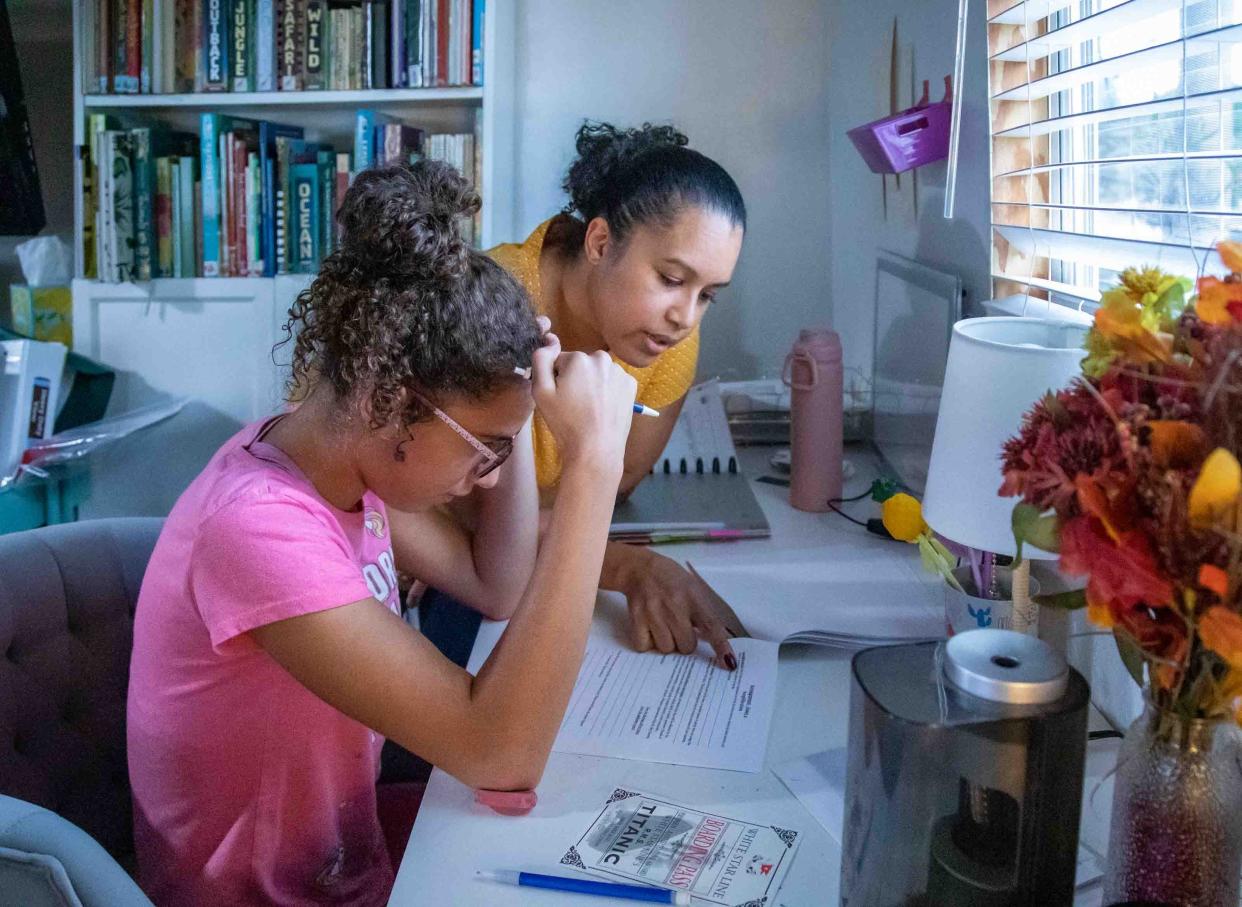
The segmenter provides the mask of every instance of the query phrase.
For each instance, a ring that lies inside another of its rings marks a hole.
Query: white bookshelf
[[[482,247],[514,239],[514,57],[515,11],[512,3],[489,2],[486,7],[483,42],[485,86],[435,88],[281,92],[107,95],[85,94],[85,0],[74,0],[74,145],[84,144],[88,113],[112,113],[122,123],[159,121],[177,129],[197,132],[202,112],[222,109],[235,116],[300,125],[309,140],[326,142],[341,149],[352,147],[356,110],[366,106],[433,132],[470,132],[481,112],[482,173]],[[274,339],[273,326],[282,323],[291,302],[310,277],[161,279],[117,285],[83,278],[83,229],[82,176],[75,167],[75,279],[73,283],[75,349],[122,371],[135,368],[137,378],[156,391],[186,393],[185,376],[197,373],[177,352],[192,358],[203,351],[195,332],[212,334],[217,344],[229,344],[229,335],[219,333],[231,318],[236,320],[232,349],[247,350],[255,338]],[[269,403],[270,376],[264,375],[264,389],[219,387],[230,382],[254,382],[256,375],[244,367],[220,376],[212,390],[202,390],[225,415],[242,421],[260,417]],[[138,357],[128,337],[138,337],[172,354]]]

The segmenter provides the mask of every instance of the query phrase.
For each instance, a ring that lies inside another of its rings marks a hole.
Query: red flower
[[[1128,612],[1140,604],[1159,608],[1172,602],[1174,592],[1172,584],[1159,572],[1150,543],[1145,534],[1137,530],[1118,532],[1116,542],[1111,538],[1098,518],[1085,515],[1073,518],[1061,527],[1060,567],[1070,575],[1088,575],[1087,600],[1107,605],[1117,620],[1124,623]]]
[[[1128,472],[1121,434],[1109,414],[1092,393],[1079,384],[1042,399],[1025,417],[1020,434],[1005,444],[1002,455],[1003,484],[1000,495],[1017,496],[1042,510],[1053,509],[1062,517],[1074,512],[1078,475],[1090,475],[1106,487],[1116,485],[1110,477]],[[1117,390],[1108,390],[1103,395],[1114,411],[1126,402]]]

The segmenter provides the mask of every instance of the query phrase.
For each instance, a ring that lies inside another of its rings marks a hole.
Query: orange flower
[[[1208,528],[1229,517],[1235,512],[1239,497],[1242,493],[1242,466],[1230,451],[1218,447],[1206,459],[1190,492],[1188,502],[1188,513],[1191,524],[1197,528]]]
[[[1214,277],[1207,276],[1200,279],[1198,283],[1198,299],[1196,303],[1196,312],[1202,321],[1216,325],[1225,325],[1242,319],[1242,282],[1226,282]]]
[[[1112,629],[1116,624],[1116,620],[1107,602],[1098,601],[1089,597],[1087,605],[1087,616],[1092,623],[1103,629]]]
[[[1150,432],[1149,443],[1155,465],[1161,468],[1186,468],[1199,462],[1207,451],[1207,435],[1200,426],[1185,421],[1175,420],[1152,420],[1146,424]]]
[[[1216,653],[1235,669],[1242,670],[1242,616],[1222,606],[1217,605],[1209,609],[1199,621],[1198,629],[1201,640],[1206,647]]]
[[[1198,574],[1198,582],[1200,586],[1213,592],[1221,599],[1225,599],[1228,594],[1228,574],[1220,568],[1211,564],[1202,564]]]
[[[1116,350],[1135,363],[1169,362],[1171,354],[1170,344],[1161,336],[1151,330],[1143,323],[1144,311],[1120,291],[1107,294],[1095,316],[1094,327],[1096,332],[1111,343]]]
[[[1242,243],[1235,241],[1220,241],[1217,245],[1217,251],[1225,265],[1231,272],[1242,273]]]

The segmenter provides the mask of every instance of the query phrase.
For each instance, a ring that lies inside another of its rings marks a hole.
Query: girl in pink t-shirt
[[[381,745],[386,736],[475,788],[532,789],[541,775],[582,658],[628,431],[636,383],[604,354],[563,353],[509,274],[462,241],[457,224],[479,204],[470,187],[446,164],[424,163],[360,173],[339,211],[342,242],[292,308],[294,410],[246,427],[222,447],[177,502],[155,548],[138,601],[128,703],[128,739],[140,881],[157,904],[383,904],[394,876],[377,816],[375,784]],[[397,571],[406,572],[497,619],[511,619],[503,638],[476,677],[455,666],[398,616]],[[565,463],[556,504],[541,541],[529,419],[536,406],[556,437]],[[529,365],[531,380],[514,374]]]

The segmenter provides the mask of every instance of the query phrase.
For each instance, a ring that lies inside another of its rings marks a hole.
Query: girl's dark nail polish
[[[737,661],[735,657],[732,653],[724,655],[724,662],[726,667],[731,671],[735,671],[737,668]]]

